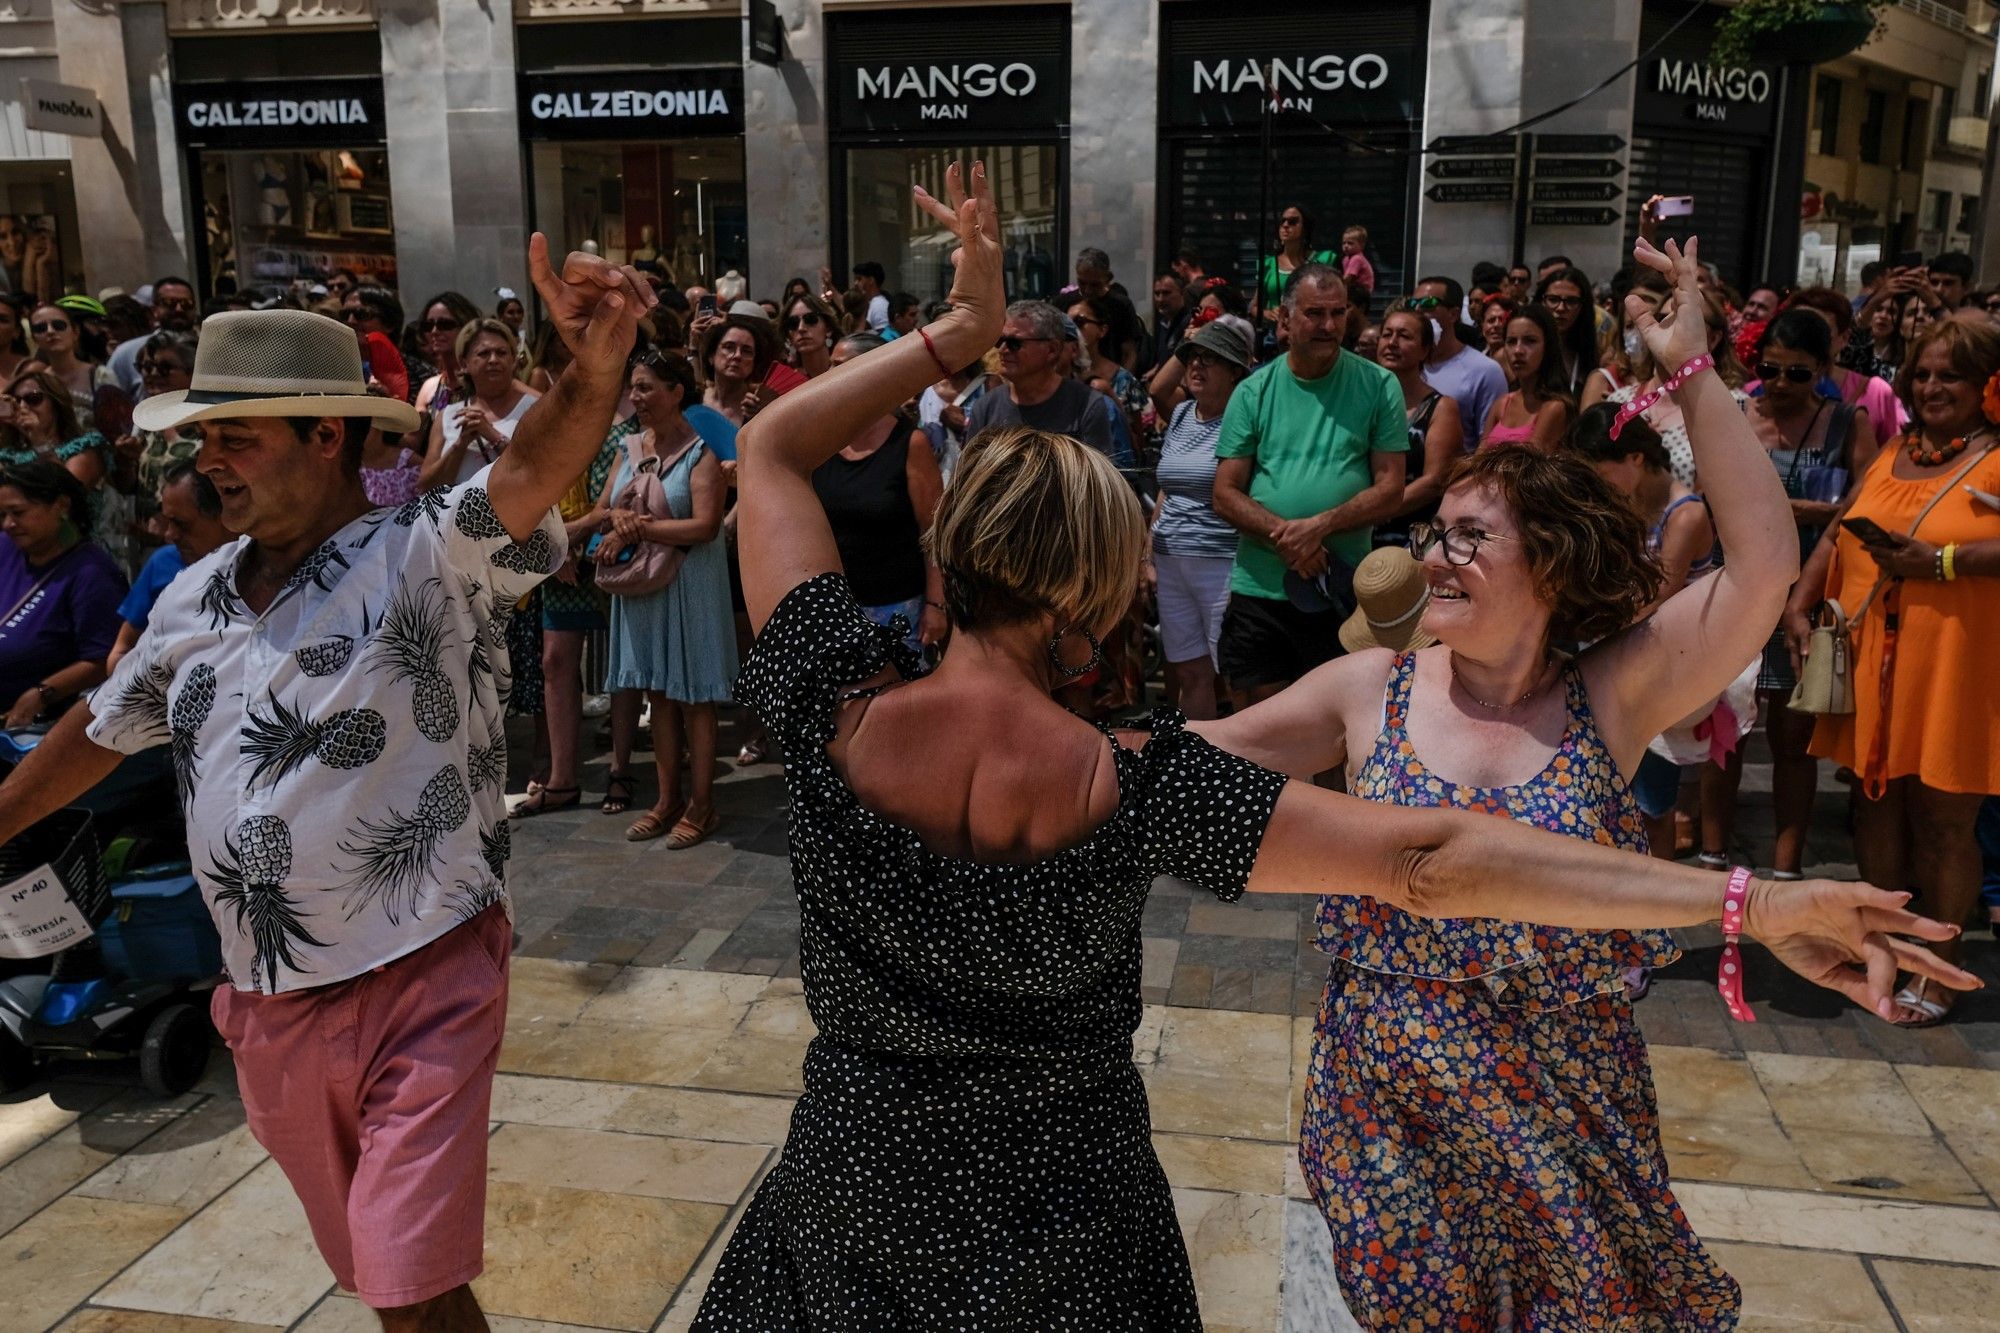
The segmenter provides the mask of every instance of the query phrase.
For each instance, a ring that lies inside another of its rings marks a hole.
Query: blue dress
[[[612,596],[607,690],[650,690],[682,703],[709,704],[729,701],[735,681],[737,659],[724,544],[719,536],[692,548],[673,581],[659,591],[636,597]],[[660,480],[674,520],[693,517],[691,474],[707,446],[696,442],[670,465]],[[614,494],[630,483],[636,467],[629,454],[620,468]],[[648,458],[642,465],[657,466],[657,460]]]

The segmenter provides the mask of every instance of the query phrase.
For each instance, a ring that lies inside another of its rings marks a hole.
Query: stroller
[[[66,808],[0,848],[0,1092],[12,1092],[35,1080],[47,1059],[138,1059],[142,1083],[157,1096],[176,1096],[194,1087],[206,1071],[212,1043],[205,996],[222,974],[221,944],[189,865],[181,822],[114,817],[121,829],[106,848],[100,846],[100,815]]]

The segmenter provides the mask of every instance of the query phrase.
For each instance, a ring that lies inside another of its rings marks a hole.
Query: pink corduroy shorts
[[[469,1281],[481,1271],[490,1096],[505,1020],[511,927],[503,908],[495,906],[438,939],[370,973],[325,987],[268,996],[218,987],[212,1002],[213,1021],[233,1052],[250,1129],[281,1167],[304,1207],[319,1249],[340,1285],[374,1308],[421,1303]]]

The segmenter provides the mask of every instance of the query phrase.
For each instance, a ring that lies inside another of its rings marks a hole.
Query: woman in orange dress
[[[1799,653],[1814,606],[1830,594],[1851,617],[1867,603],[1853,626],[1855,712],[1819,719],[1810,752],[1853,770],[1862,781],[1855,808],[1855,842],[1860,873],[1871,882],[1915,886],[1925,910],[1948,922],[1962,922],[1979,894],[1982,867],[1974,826],[1983,797],[2000,791],[2000,710],[1993,705],[1993,664],[2000,659],[2000,401],[2000,329],[1982,314],[1940,320],[1915,342],[1897,387],[1913,414],[1909,431],[1886,445],[1868,468],[1841,525],[1830,527],[1808,563],[1786,613],[1787,637]],[[1944,1021],[1952,1001],[1950,993],[1916,980],[1898,995],[1901,1024],[1919,1028]],[[1865,519],[1880,527],[1863,537],[1845,525]],[[1957,953],[1956,941],[1939,946],[1948,958]]]

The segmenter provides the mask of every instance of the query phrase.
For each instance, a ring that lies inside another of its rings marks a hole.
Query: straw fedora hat
[[[351,327],[327,317],[299,310],[222,312],[202,322],[190,388],[144,398],[132,411],[135,426],[159,432],[202,420],[253,417],[366,417],[390,431],[411,432],[419,425],[419,414],[407,403],[367,391],[357,340]]]
[[[1434,645],[1438,640],[1421,629],[1422,616],[1428,604],[1429,592],[1421,563],[1402,547],[1381,547],[1370,552],[1355,568],[1353,587],[1359,608],[1340,626],[1339,640],[1350,653],[1378,646],[1400,653]]]

